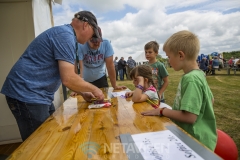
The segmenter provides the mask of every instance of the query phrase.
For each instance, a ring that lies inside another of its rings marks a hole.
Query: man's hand
[[[104,100],[105,97],[101,89],[97,88],[91,93],[95,96],[92,98],[96,98],[98,100]]]
[[[115,85],[114,90],[120,90],[127,89],[127,87],[125,86],[116,86]]]
[[[79,95],[77,94],[79,93],[77,93],[73,91],[72,91],[70,95],[72,97]]]
[[[90,92],[82,92],[82,97],[83,97],[85,101],[90,102],[91,102],[94,97],[95,99],[95,96]]]
[[[92,99],[103,100],[105,96],[104,95],[102,92],[102,89],[101,91],[98,87],[95,91],[94,89],[94,92],[82,92],[81,95],[84,99],[84,100],[88,102],[92,102]]]
[[[160,110],[163,108],[158,108],[156,109],[155,109],[143,112],[141,114],[145,116],[153,116],[160,115]]]

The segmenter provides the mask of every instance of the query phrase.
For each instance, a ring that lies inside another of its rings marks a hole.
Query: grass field
[[[215,117],[216,115],[217,128],[223,131],[229,135],[233,139],[236,144],[238,148],[239,157],[238,159],[240,160],[240,103],[240,71],[237,71],[235,76],[232,70],[230,75],[227,75],[227,70],[222,70],[220,71],[216,71],[216,76],[209,75],[208,74],[206,78],[215,98],[214,107]],[[166,103],[172,106],[175,96],[177,87],[180,79],[184,72],[175,72],[172,68],[168,68],[169,76],[169,84],[165,93]],[[118,81],[117,82],[118,85],[126,85],[129,89],[133,90],[134,88],[132,81],[128,80]]]

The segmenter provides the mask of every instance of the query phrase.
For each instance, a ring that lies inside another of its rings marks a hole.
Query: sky
[[[82,10],[86,10],[90,11],[95,15],[102,30],[103,38],[110,40],[114,50],[114,56],[123,57],[126,59],[130,56],[139,60],[144,58],[144,46],[147,42],[155,40],[160,44],[159,54],[163,57],[166,58],[165,52],[162,51],[162,47],[165,41],[173,34],[181,30],[188,30],[196,34],[200,41],[200,54],[204,54],[207,55],[213,52],[223,52],[240,51],[240,0],[160,0],[94,0],[62,0],[62,5],[56,4],[53,5],[53,10],[54,26],[71,23],[74,14]]]

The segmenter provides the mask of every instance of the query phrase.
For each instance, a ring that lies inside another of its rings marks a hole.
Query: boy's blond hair
[[[144,50],[147,50],[152,48],[154,52],[158,53],[159,49],[159,44],[155,41],[152,41],[148,42],[146,45],[145,43]]]
[[[166,51],[166,50],[174,53],[175,54],[176,54],[180,51],[184,52],[186,59],[192,60],[196,60],[198,56],[200,48],[200,43],[198,37],[193,33],[189,31],[185,30],[184,30],[173,34],[172,36],[167,39],[163,46],[163,51],[167,52]]]

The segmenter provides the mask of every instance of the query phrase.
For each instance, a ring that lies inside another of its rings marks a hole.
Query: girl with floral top
[[[136,67],[130,72],[130,77],[133,81],[133,85],[134,84],[136,88],[135,90],[130,92],[126,92],[125,96],[127,97],[131,97],[132,95],[132,101],[135,102],[143,102],[145,101],[151,104],[153,108],[158,108],[160,103],[157,91],[155,86],[154,85],[152,75],[152,70],[150,66],[146,65],[140,65]]]

